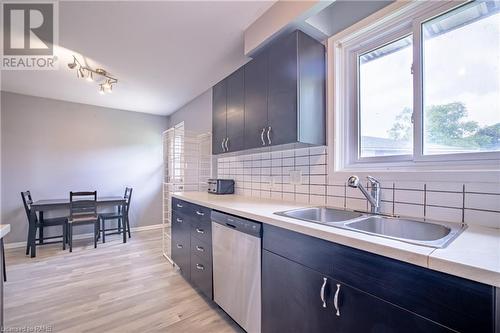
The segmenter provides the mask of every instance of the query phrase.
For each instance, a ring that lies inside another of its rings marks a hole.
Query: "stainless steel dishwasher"
[[[251,221],[215,211],[212,211],[212,218],[213,275],[214,301],[248,333],[261,333],[261,231],[262,227],[260,223]]]

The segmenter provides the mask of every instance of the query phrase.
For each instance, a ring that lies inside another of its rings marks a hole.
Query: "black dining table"
[[[33,202],[31,209],[32,214],[36,214],[38,211],[38,219],[42,224],[44,217],[44,212],[57,210],[68,209],[70,208],[70,201],[68,197],[67,199],[44,199]],[[125,212],[126,206],[126,201],[124,197],[116,196],[110,196],[106,197],[97,197],[97,204],[98,208],[112,207],[121,206],[122,211]],[[35,220],[36,216],[32,216],[30,220],[29,230],[31,242],[30,246],[31,257],[36,257],[36,240],[35,233],[36,233]],[[124,218],[122,231],[123,239],[123,243],[127,242],[126,234],[127,214],[124,214]],[[43,238],[43,232],[40,228],[41,235]]]

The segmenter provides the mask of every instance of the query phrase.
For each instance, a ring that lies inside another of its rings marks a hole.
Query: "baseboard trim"
[[[163,224],[153,224],[155,225],[150,225],[137,227],[133,227],[131,228],[131,232],[138,232],[151,230],[160,229],[162,228]],[[26,245],[26,240],[21,242],[5,243],[4,245],[5,249],[12,249],[16,248],[25,247]],[[74,235],[74,239],[82,239],[91,238],[93,237],[93,233],[87,233],[83,234],[80,234]]]

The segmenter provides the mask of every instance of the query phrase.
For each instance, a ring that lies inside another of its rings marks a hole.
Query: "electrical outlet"
[[[302,171],[300,170],[290,170],[290,184],[295,185],[301,185],[302,183]]]

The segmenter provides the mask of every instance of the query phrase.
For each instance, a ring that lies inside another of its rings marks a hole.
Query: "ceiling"
[[[155,1],[111,2],[72,1],[59,3],[59,45],[56,49],[60,69],[49,71],[2,71],[1,90],[24,94],[120,109],[163,115],[172,113],[248,61],[243,52],[243,31],[275,2],[273,1],[235,1],[163,2]],[[73,54],[93,67],[102,67],[116,77],[119,81],[111,94],[100,95],[96,83],[76,78],[76,72],[69,69],[67,63],[71,62]]]

